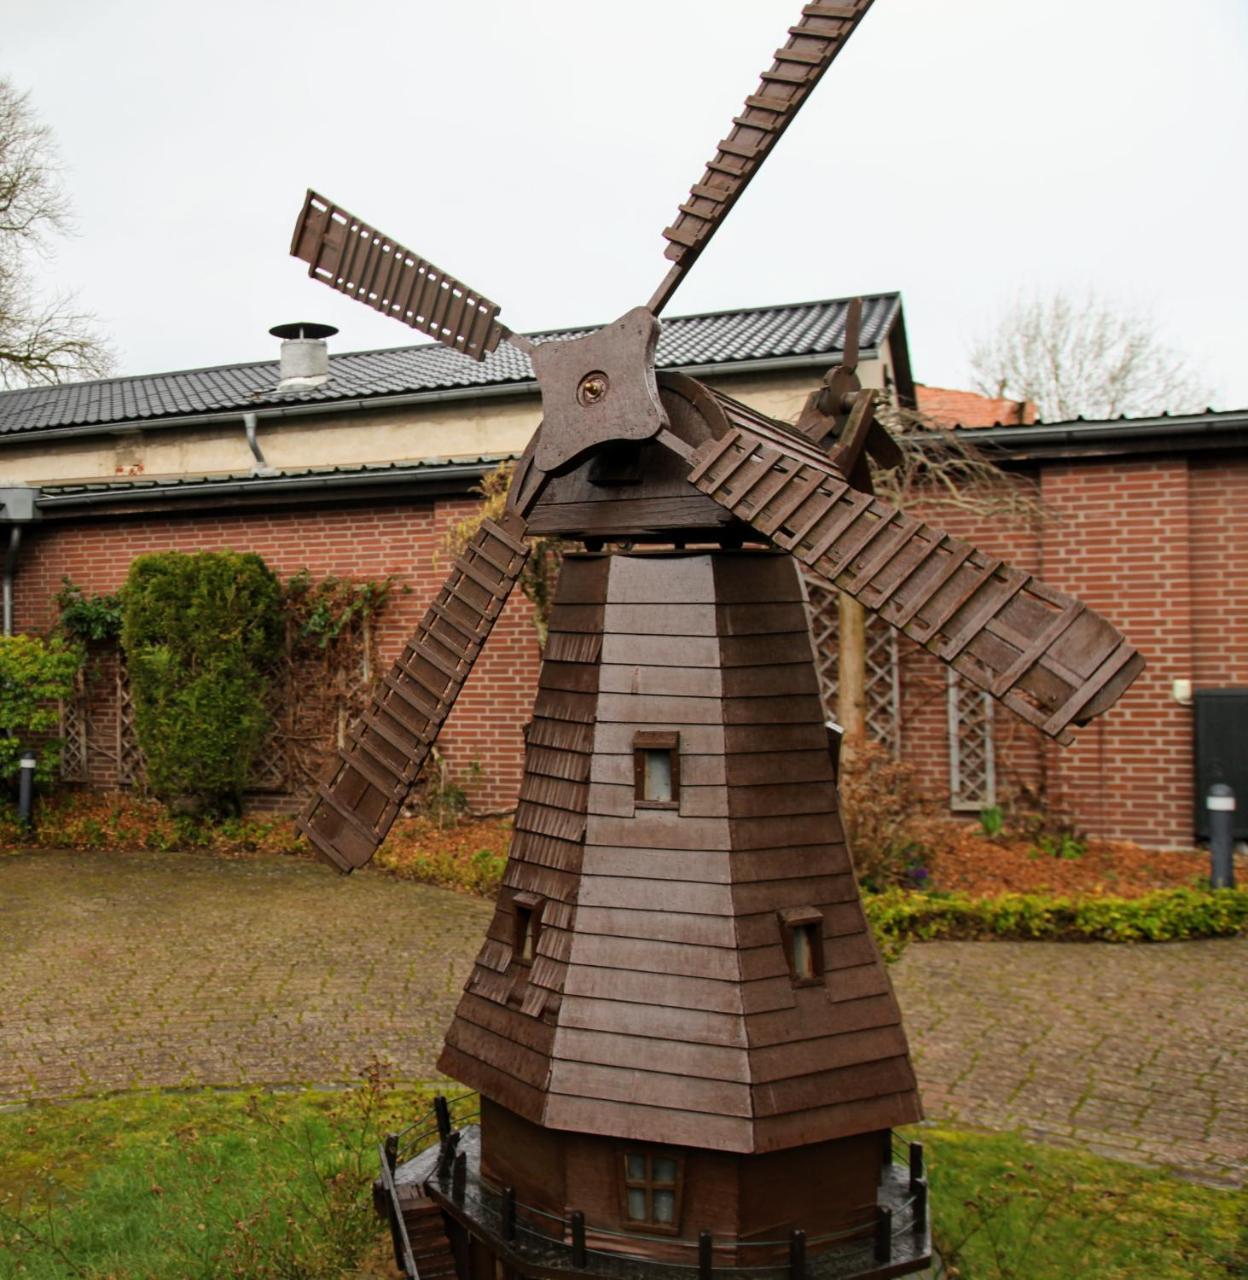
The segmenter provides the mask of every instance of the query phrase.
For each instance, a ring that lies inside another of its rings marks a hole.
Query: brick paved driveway
[[[1176,1166],[1204,1181],[1243,1184],[1248,1166],[1248,938],[1144,946],[1026,943],[928,943],[910,947],[893,972],[929,1117],[991,1128],[1012,1129],[1116,1157]]]
[[[0,1102],[17,1097],[162,1085],[352,1081],[375,1052],[391,1057],[407,1079],[432,1079],[437,1051],[488,916],[487,904],[461,895],[366,874],[343,878],[315,863],[279,858],[228,861],[193,855],[39,854],[0,858]]]
[[[488,916],[484,902],[367,873],[343,880],[315,864],[272,858],[227,862],[193,855],[38,855],[0,857],[0,1104],[30,1097],[155,1085],[326,1082],[352,1080],[375,1051],[395,1061],[406,1079],[430,1078],[442,1034]],[[911,947],[894,972],[930,1117],[1022,1131],[1120,1156],[1175,1165],[1208,1180],[1242,1181],[1248,1148],[1248,939],[1133,948],[1098,945],[932,943]]]

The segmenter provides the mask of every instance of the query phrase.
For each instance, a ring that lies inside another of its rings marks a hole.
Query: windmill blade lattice
[[[696,487],[954,668],[964,678],[988,692],[1037,728],[1064,744],[1074,740],[1069,725],[1088,720],[1110,706],[1143,668],[1143,659],[1112,625],[1078,602],[1024,573],[854,487],[817,453],[758,420],[748,429],[737,427],[694,452],[690,477]]]
[[[523,519],[512,510],[498,522],[486,520],[454,564],[446,583],[388,674],[382,677],[368,709],[353,728],[351,744],[341,749],[326,779],[319,786],[297,825],[323,859],[345,873],[367,864],[397,818],[472,667],[527,560]]]
[[[789,28],[789,40],[775,52],[772,68],[762,73],[759,89],[747,98],[742,113],[734,118],[732,131],[719,144],[701,179],[693,185],[674,222],[662,233],[668,242],[666,255],[675,265],[648,305],[658,315],[704,249],[829,66],[851,36],[874,0],[854,0],[844,3],[805,3],[798,25]]]
[[[317,193],[309,190],[292,238],[291,255],[309,263],[310,276],[480,362],[503,341],[514,335],[496,319],[500,306]]]

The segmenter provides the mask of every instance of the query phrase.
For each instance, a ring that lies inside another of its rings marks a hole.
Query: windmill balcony
[[[392,1136],[382,1149],[382,1171],[374,1189],[377,1212],[390,1224],[397,1267],[411,1280],[556,1280],[567,1275],[605,1280],[694,1280],[769,1280],[878,1280],[923,1271],[931,1262],[927,1190],[919,1147],[894,1141],[878,1190],[875,1210],[856,1224],[833,1234],[809,1235],[797,1228],[782,1238],[755,1241],[714,1237],[707,1231],[679,1237],[623,1231],[590,1221],[572,1205],[559,1216],[519,1202],[513,1190],[495,1186],[481,1175],[481,1136],[476,1114],[465,1108],[453,1127],[445,1103],[439,1098],[437,1111],[406,1140]]]

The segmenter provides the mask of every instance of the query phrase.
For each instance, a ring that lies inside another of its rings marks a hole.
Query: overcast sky
[[[286,250],[305,187],[313,186],[501,303],[505,322],[520,330],[607,321],[648,297],[665,269],[660,235],[800,10],[800,0],[439,0],[222,0],[194,5],[152,0],[4,0],[0,65],[57,133],[80,230],[46,268],[50,285],[74,288],[112,336],[124,374],[274,357],[270,325],[303,318],[337,324],[336,351],[392,346],[423,339],[312,282]],[[668,308],[671,315],[895,289],[902,291],[916,377],[931,384],[968,385],[968,347],[1019,290],[1088,290],[1156,315],[1165,336],[1203,372],[1220,407],[1248,406],[1248,0],[879,0]]]

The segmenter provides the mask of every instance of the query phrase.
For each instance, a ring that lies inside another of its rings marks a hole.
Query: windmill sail
[[[668,242],[665,256],[676,264],[649,305],[657,315],[697,259],[828,67],[845,45],[874,0],[856,0],[846,3],[806,3],[797,26],[789,27],[789,40],[775,52],[772,68],[762,73],[758,88],[746,100],[727,137],[720,141],[700,180],[693,185],[674,222],[662,233]]]
[[[480,362],[510,333],[497,319],[500,306],[314,191],[309,190],[292,238],[291,255],[309,263],[310,276]]]
[[[757,420],[701,447],[693,456],[691,478],[695,486],[931,652],[1049,736],[1065,744],[1073,740],[1070,724],[1085,722],[1110,707],[1143,669],[1143,659],[1112,625],[1081,603],[877,498],[854,488],[816,451]]]
[[[516,513],[507,513],[498,524],[487,519],[453,567],[447,581],[389,673],[383,677],[369,707],[353,730],[350,744],[341,749],[328,779],[320,784],[297,826],[322,858],[341,871],[350,872],[368,862],[396,819],[479,653],[523,568],[529,552],[523,542],[524,522]]]

